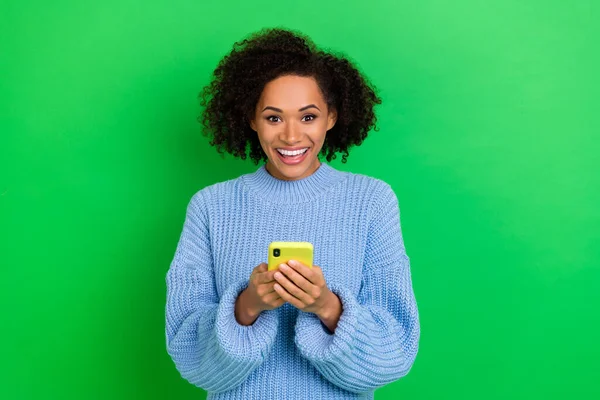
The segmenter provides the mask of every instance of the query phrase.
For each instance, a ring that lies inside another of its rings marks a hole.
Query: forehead
[[[309,104],[323,105],[324,101],[321,92],[315,79],[311,77],[289,76],[282,76],[266,84],[261,95],[259,102],[259,106],[273,106],[284,109],[289,109],[294,111],[303,106]]]

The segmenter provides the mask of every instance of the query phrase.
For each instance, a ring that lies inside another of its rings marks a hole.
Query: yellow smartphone
[[[271,242],[269,246],[268,265],[268,271],[277,269],[280,264],[285,263],[290,260],[296,260],[306,265],[311,269],[313,265],[313,245],[309,242]]]

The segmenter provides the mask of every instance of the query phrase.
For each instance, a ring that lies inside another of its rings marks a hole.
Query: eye
[[[272,123],[279,122],[277,121],[272,119],[279,119],[279,117],[275,115],[272,115],[265,118],[270,122],[274,122]]]
[[[304,116],[304,118],[311,118],[307,120],[304,121],[309,122],[313,120],[316,119],[316,116],[312,114],[307,114],[309,115]]]

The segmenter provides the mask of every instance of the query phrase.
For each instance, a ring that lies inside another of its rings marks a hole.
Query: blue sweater
[[[410,371],[417,353],[420,331],[419,316],[412,285],[409,258],[406,253],[401,231],[398,199],[388,183],[363,175],[343,172],[323,163],[311,176],[295,181],[284,181],[271,176],[263,165],[255,172],[209,186],[197,192],[189,202],[181,235],[171,264],[166,276],[166,348],[182,378],[208,392],[208,399],[373,399],[375,389],[397,380]],[[251,271],[267,259],[270,241],[308,241],[314,244],[314,264],[321,267],[328,287],[340,298],[343,310],[333,335],[314,314],[300,311],[288,303],[274,310],[263,311],[251,326],[240,325],[234,317],[235,299],[246,288]]]

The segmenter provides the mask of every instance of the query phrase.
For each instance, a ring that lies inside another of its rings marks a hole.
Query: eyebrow
[[[315,108],[320,111],[321,111],[316,105],[312,104],[308,105],[299,109],[298,111],[301,112],[307,109],[311,108]],[[270,106],[266,106],[261,112],[263,112],[268,109],[278,112],[282,113],[283,112],[281,109],[274,107]]]

